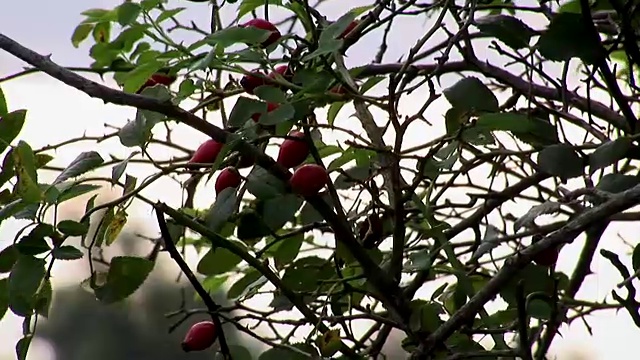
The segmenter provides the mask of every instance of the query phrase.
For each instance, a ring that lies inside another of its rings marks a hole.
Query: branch
[[[176,210],[163,203],[159,203],[154,206],[160,212],[165,213],[171,217],[178,223],[200,234],[212,242],[213,245],[226,249],[246,262],[260,273],[287,297],[290,301],[310,323],[317,324],[318,329],[323,333],[330,330],[303,301],[302,297],[293,291],[266,265],[251,255],[239,246],[221,236]],[[341,343],[341,352],[353,359],[356,355],[343,343]]]
[[[412,354],[412,359],[422,359],[427,354],[438,344],[444,341],[463,325],[475,317],[485,304],[493,299],[499,292],[520,270],[531,262],[534,256],[545,250],[563,243],[570,243],[582,232],[595,223],[605,220],[615,213],[624,211],[640,203],[640,184],[628,190],[619,193],[603,204],[588,210],[577,216],[563,227],[536,243],[529,246],[518,255],[507,260],[499,272],[474,296],[442,325],[427,338],[424,344],[419,346]]]
[[[220,318],[216,313],[220,306],[212,299],[210,295],[203,287],[182,257],[176,247],[164,218],[164,213],[156,206],[154,206],[158,223],[165,248],[185,275],[206,306],[213,322],[218,330],[218,338],[220,345],[220,351],[224,358],[232,360],[228,344],[225,337]]]
[[[617,79],[611,71],[607,63],[606,50],[602,44],[597,30],[593,22],[589,1],[590,0],[579,0],[580,4],[583,20],[590,34],[597,42],[598,59],[595,64],[601,71],[604,80],[612,97],[614,98],[625,117],[632,134],[636,132],[637,120],[634,113],[617,83]]]

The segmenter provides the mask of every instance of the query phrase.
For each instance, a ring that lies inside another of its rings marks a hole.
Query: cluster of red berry
[[[245,91],[250,94],[254,94],[254,91],[257,87],[267,85],[275,85],[274,81],[278,74],[288,81],[292,80],[294,75],[292,70],[286,65],[281,65],[274,68],[272,72],[268,74],[264,74],[259,70],[253,70],[240,80],[240,84]],[[279,31],[275,25],[268,21],[263,19],[253,19],[239,26],[244,27],[252,27],[264,30],[271,31],[270,37],[260,45],[266,47],[276,42],[280,39],[281,35]],[[352,21],[338,38],[344,38],[355,29],[358,24],[358,21]],[[329,91],[337,94],[343,94],[347,92],[342,86],[338,85]],[[270,108],[268,111],[274,110],[279,106],[276,104],[269,104]],[[254,118],[255,122],[259,121]]]
[[[323,167],[316,164],[306,164],[297,168],[289,181],[291,188],[293,192],[302,196],[311,196],[318,193],[328,182],[329,178],[327,173]],[[292,131],[281,145],[278,153],[277,162],[286,168],[293,168],[298,166],[303,163],[310,153],[309,146],[305,138],[304,133],[297,131]],[[220,152],[222,150],[223,144],[211,138],[200,145],[188,163],[214,163]],[[216,179],[215,188],[217,194],[230,187],[237,188],[242,183],[242,178],[238,171],[235,167],[229,166],[222,170]]]

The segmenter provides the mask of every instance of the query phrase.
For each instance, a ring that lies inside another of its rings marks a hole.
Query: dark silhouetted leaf
[[[0,251],[0,273],[9,273],[17,260],[19,255],[19,251],[14,244],[11,244],[6,247]]]
[[[83,257],[83,252],[73,246],[65,245],[60,247],[53,250],[53,254],[54,258],[61,260],[74,260],[79,259]]]
[[[243,298],[247,299],[253,296],[254,293],[267,282],[267,279],[258,272],[257,270],[251,269],[241,278],[234,283],[229,290],[227,294],[227,299],[234,299]]]
[[[461,110],[466,111],[497,112],[499,109],[498,101],[492,91],[476,77],[467,77],[458,81],[457,83],[443,91],[446,98],[452,106]]]
[[[297,256],[300,250],[302,244],[304,240],[304,235],[301,233],[284,239],[275,240],[271,240],[276,242],[270,246],[266,252],[267,255],[272,256],[275,260],[277,269],[293,261]]]
[[[530,39],[536,32],[519,19],[507,15],[499,14],[497,15],[490,15],[477,19],[475,23],[479,30],[483,33],[497,38],[513,49],[521,49],[529,46]]]
[[[573,149],[571,145],[562,143],[545,147],[538,155],[538,166],[546,173],[550,175],[559,177],[563,179],[567,179],[577,177],[583,174],[585,165],[581,157]]]
[[[624,137],[611,141],[609,141],[599,146],[594,152],[589,155],[589,159],[590,173],[597,171],[597,170],[611,165],[624,158],[632,143],[631,139]]]
[[[46,263],[44,260],[29,256],[20,255],[15,263],[9,276],[9,281],[8,285],[9,291],[9,306],[14,314],[24,317],[32,314],[35,306],[35,295],[45,275],[46,271],[45,267]]]
[[[637,185],[640,184],[640,178],[636,176],[626,175],[615,173],[611,174],[608,174],[602,177],[599,182],[596,186],[596,189],[611,193],[617,193],[622,192],[628,190]]]
[[[284,348],[272,348],[264,352],[259,356],[258,360],[285,360],[283,359],[292,360],[308,360],[317,358],[318,354],[317,350],[312,346],[308,344],[299,343],[301,344],[292,344],[291,347],[300,350],[300,352]]]
[[[66,235],[71,236],[81,236],[86,234],[88,230],[88,226],[85,224],[71,220],[63,220],[58,223],[57,227],[59,231]]]
[[[216,275],[228,272],[234,269],[241,261],[240,257],[239,257],[228,250],[223,248],[211,248],[200,261],[197,266],[197,271],[204,275]]]
[[[566,61],[572,58],[579,58],[588,64],[594,64],[602,54],[600,53],[601,47],[598,39],[594,38],[591,31],[587,28],[585,20],[581,14],[573,13],[558,13],[551,21],[548,27],[541,35],[537,44],[538,49],[541,55],[545,58],[554,61]]]

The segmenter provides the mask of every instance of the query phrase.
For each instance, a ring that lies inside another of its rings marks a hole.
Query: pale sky
[[[1,84],[11,110],[28,108],[27,123],[20,136],[35,148],[79,136],[86,132],[97,135],[103,132],[105,123],[121,126],[135,114],[134,109],[105,104],[44,75],[32,75]],[[109,0],[70,0],[53,2],[42,0],[23,0],[6,3],[0,13],[0,32],[42,54],[52,54],[52,59],[60,64],[70,66],[85,66],[90,63],[87,42],[77,50],[71,46],[70,37],[74,28],[82,19],[80,12],[90,8],[111,8],[120,2]],[[582,323],[577,321],[571,327],[562,329],[563,337],[556,337],[554,351],[560,354],[575,347],[588,354],[591,359],[630,359],[634,357],[628,339],[639,333],[625,312],[601,311],[587,318],[595,336],[591,338]],[[405,16],[402,22],[396,22],[390,36],[388,52],[384,62],[393,62],[405,54],[415,41],[430,25],[423,20]],[[607,262],[597,255],[591,267],[597,275],[589,276],[578,296],[582,299],[604,299],[619,280],[619,275]],[[56,154],[55,164],[65,166],[82,151],[97,150],[106,160],[110,154],[125,158],[133,149],[123,148],[116,139],[96,145],[88,142],[66,147]],[[443,115],[449,105],[443,96],[433,104],[428,113],[433,127],[417,126],[407,134],[406,147],[422,143],[427,139],[444,134]],[[13,355],[15,342],[21,337],[21,320],[9,312],[0,322],[3,341],[0,345],[0,358]],[[375,33],[362,39],[348,52],[347,66],[368,64],[377,51],[378,37]],[[617,224],[609,227],[602,243],[607,249],[621,254],[626,249],[618,239],[618,234],[634,244],[634,229],[628,224]],[[151,186],[142,193],[155,200],[160,193],[161,200],[176,206],[180,204],[180,193],[178,184],[166,179]],[[355,1],[343,2],[333,0],[318,9],[330,19],[336,19],[351,7],[367,5],[370,1]],[[169,5],[190,7],[178,18],[193,20],[206,27],[208,11],[201,11],[206,6],[182,1],[173,1]],[[130,216],[134,225],[144,227],[150,235],[156,229],[151,210],[145,206],[138,206]],[[564,248],[559,261],[559,268],[571,272],[583,243],[581,239]],[[188,147],[194,148],[205,136],[185,126],[179,126],[174,134],[174,139]],[[6,53],[0,51],[0,78],[18,71],[24,64]],[[0,227],[0,248],[4,248],[13,237],[20,225],[17,221],[5,221]],[[414,114],[426,97],[426,93],[414,93],[406,98],[401,109],[405,115]],[[79,281],[69,267],[56,267],[54,286]],[[361,132],[360,127],[354,125],[357,121],[349,116],[353,111],[350,105],[342,110],[336,124]],[[46,352],[38,351],[40,344],[34,344],[28,360],[46,360]],[[529,208],[512,202],[506,206],[516,216],[524,214]],[[149,173],[149,168],[129,167],[127,171],[140,179]],[[211,198],[197,197],[196,206],[207,207],[214,198],[211,190]],[[442,76],[442,87],[452,85],[458,75]],[[157,150],[153,153],[156,158],[169,158],[176,155]],[[455,239],[471,238],[471,234],[465,232]],[[223,16],[227,22],[233,17],[228,10]],[[460,193],[454,196],[466,201],[466,194]],[[533,24],[539,30],[546,24],[538,22]],[[276,17],[283,12],[272,11],[271,16]],[[107,85],[115,85],[107,76]],[[103,174],[110,174],[110,168],[105,168]],[[196,258],[189,258],[190,262],[195,264]],[[73,265],[83,267],[80,261]],[[487,178],[480,173],[479,179]],[[268,153],[275,155],[273,148]]]

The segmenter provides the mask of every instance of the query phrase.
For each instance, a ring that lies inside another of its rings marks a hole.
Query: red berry
[[[277,162],[287,168],[292,168],[297,166],[304,162],[310,152],[309,147],[304,138],[304,133],[297,131],[292,131],[288,136],[295,139],[286,139],[280,147]]]
[[[270,78],[275,79],[277,73],[283,77],[288,81],[291,81],[293,77],[293,73],[289,69],[288,65],[280,65],[276,67],[275,66],[274,71],[273,71],[267,76]]]
[[[358,24],[358,21],[354,21],[352,22],[351,22],[340,36],[338,36],[338,39],[341,39],[346,37],[349,33],[355,29]]]
[[[176,78],[175,76],[171,76],[164,74],[158,73],[151,76],[151,79],[157,83],[163,85],[168,86],[175,82]]]
[[[217,335],[215,324],[210,321],[204,321],[194,324],[188,331],[181,345],[183,350],[186,352],[195,351],[201,351],[206,349],[211,346],[215,342]]]
[[[266,112],[268,113],[278,108],[279,106],[279,104],[273,103],[267,103],[267,110]],[[252,120],[257,123],[263,113],[256,113],[251,116]]]
[[[216,180],[215,186],[216,194],[220,194],[224,190],[231,187],[236,188],[241,184],[242,179],[240,175],[236,169],[232,167],[228,167],[223,169]]]
[[[271,35],[260,45],[266,47],[276,42],[281,36],[281,34],[275,25],[268,21],[263,19],[253,19],[239,26],[244,27],[253,27],[264,30],[271,31]]]
[[[136,93],[141,93],[145,88],[152,87],[159,84],[168,86],[173,83],[176,79],[176,77],[160,73],[155,73],[157,74],[154,74],[148,79],[146,81],[140,88]]]
[[[213,163],[216,159],[222,148],[224,144],[218,142],[212,139],[209,139],[200,145],[192,157],[189,161],[189,163]]]
[[[291,189],[295,193],[306,197],[316,195],[329,181],[329,177],[326,171],[322,166],[315,164],[305,164],[296,169],[290,180]]]
[[[267,83],[266,79],[259,77],[260,75],[265,76],[257,70],[253,70],[250,74],[245,75],[240,81],[240,84],[245,91],[250,94],[254,94],[254,89]]]
[[[549,267],[553,265],[557,262],[559,255],[559,247],[551,247],[537,254],[533,257],[533,261],[537,264],[542,266]]]
[[[560,249],[561,249],[560,245],[556,245],[546,249],[540,252],[533,257],[533,261],[537,264],[542,266],[549,267],[553,265],[557,262],[559,255]],[[543,239],[543,237],[538,235],[538,236],[534,235],[532,238],[532,244],[534,244]]]
[[[339,95],[343,95],[347,93],[347,91],[345,87],[341,84],[338,84],[330,89],[329,91],[332,93]]]

